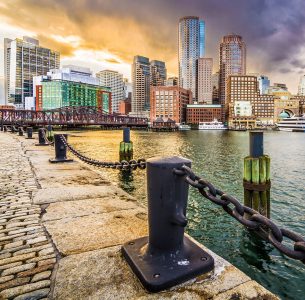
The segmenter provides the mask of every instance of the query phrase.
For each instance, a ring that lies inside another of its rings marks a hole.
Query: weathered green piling
[[[249,207],[250,207],[259,212],[266,217],[270,218],[270,157],[263,154],[263,132],[252,131],[254,132],[250,132],[250,156],[245,157],[244,162],[244,204]]]
[[[129,161],[133,159],[133,144],[130,140],[130,128],[126,127],[128,128],[123,128],[123,140],[124,141],[120,142],[120,147],[119,151],[120,161],[124,160]]]

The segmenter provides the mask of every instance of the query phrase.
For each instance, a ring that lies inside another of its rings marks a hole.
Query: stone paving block
[[[32,282],[41,281],[39,280],[47,279],[51,276],[52,272],[50,271],[45,271],[34,275],[31,281]]]
[[[247,282],[242,284],[235,288],[225,292],[217,295],[213,300],[222,300],[241,299],[251,299],[256,300],[254,299],[271,300],[279,300],[279,298],[254,281],[249,281]]]
[[[66,218],[72,218],[92,215],[96,214],[107,213],[119,210],[134,209],[138,207],[138,204],[134,201],[130,200],[130,201],[123,200],[117,196],[112,196],[114,197],[108,198],[88,199],[82,200],[62,202],[51,203],[43,216],[42,220],[45,221],[56,220]]]
[[[80,200],[84,199],[105,198],[111,198],[118,195],[124,197],[127,199],[133,199],[128,194],[119,189],[114,186],[93,186],[89,188],[82,186],[72,186],[74,187],[53,188],[39,189],[32,201],[36,204],[45,204],[55,202],[63,201]]]
[[[26,277],[22,278],[16,278],[9,281],[5,282],[1,284],[0,285],[0,290],[8,289],[14,287],[21,285],[22,285],[26,284],[30,282],[30,277]],[[1,292],[0,294],[0,299],[7,299],[5,298],[1,298]]]
[[[23,264],[20,266],[18,266],[3,270],[2,274],[0,275],[4,276],[14,274],[21,272],[23,272],[30,269],[34,268],[36,264],[34,263],[29,263],[27,264]]]
[[[32,258],[36,256],[35,252],[31,252],[33,253],[28,253],[20,255],[14,256],[0,260],[0,265],[4,265],[15,262],[20,261],[26,260]]]
[[[48,295],[50,291],[50,289],[40,289],[32,292],[21,295],[13,299],[16,300],[33,300],[40,299]]]
[[[65,255],[93,250],[120,244],[137,237],[147,235],[147,222],[145,218],[145,210],[139,208],[136,210],[126,210],[104,214],[86,216],[77,218],[69,218],[53,221],[45,222],[44,225],[52,237],[53,241],[60,252]]]
[[[215,260],[215,270],[209,274],[187,282],[162,293],[154,294],[148,294],[134,275],[126,261],[122,258],[120,246],[117,246],[68,256],[60,260],[56,277],[54,295],[54,299],[85,299],[89,294],[91,299],[182,299],[211,299],[222,290],[223,291],[230,290],[243,283],[250,281],[250,278],[229,264],[217,255],[212,254]]]
[[[50,286],[50,280],[45,280],[34,283],[31,283],[23,285],[18,286],[13,288],[6,289],[0,292],[0,299],[5,299],[18,296],[26,293],[44,288]],[[22,280],[21,277],[20,280]]]

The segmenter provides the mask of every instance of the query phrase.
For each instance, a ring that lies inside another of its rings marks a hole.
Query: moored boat
[[[305,115],[298,117],[297,116],[289,117],[281,119],[281,121],[277,123],[276,123],[278,130],[282,131],[297,132],[305,132]]]
[[[228,129],[223,123],[218,121],[219,120],[214,119],[214,121],[210,122],[199,122],[198,130],[226,130]]]

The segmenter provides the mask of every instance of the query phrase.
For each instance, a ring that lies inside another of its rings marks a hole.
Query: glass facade
[[[59,68],[59,64],[60,54],[47,48],[39,47],[39,41],[25,37],[22,39],[13,40],[5,39],[5,53],[6,61],[5,59],[6,79],[6,96],[7,102],[14,104],[19,108],[24,108],[25,97],[29,97],[33,96],[33,76],[46,75],[49,70],[55,68]]]
[[[66,81],[60,80],[53,80],[51,81],[42,81],[41,86],[41,100],[39,97],[39,92],[36,96],[36,110],[45,110],[54,109],[66,106],[88,106],[97,107],[102,109],[109,114],[111,111],[111,93],[109,88],[77,82]],[[40,88],[38,85],[37,87],[38,91]]]
[[[186,89],[191,89],[194,98],[197,93],[196,86],[196,76],[197,78],[196,65],[197,59],[204,57],[205,53],[205,22],[197,17],[185,17],[180,19],[179,23],[178,34],[178,52],[179,78],[179,82],[180,86]]]

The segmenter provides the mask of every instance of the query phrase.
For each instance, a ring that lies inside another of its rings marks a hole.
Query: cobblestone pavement
[[[40,220],[41,212],[40,206],[32,204],[32,196],[38,189],[30,163],[23,150],[21,145],[12,134],[0,132],[0,299],[40,299],[47,298],[50,292],[51,275],[56,261],[56,255],[54,249]]]

